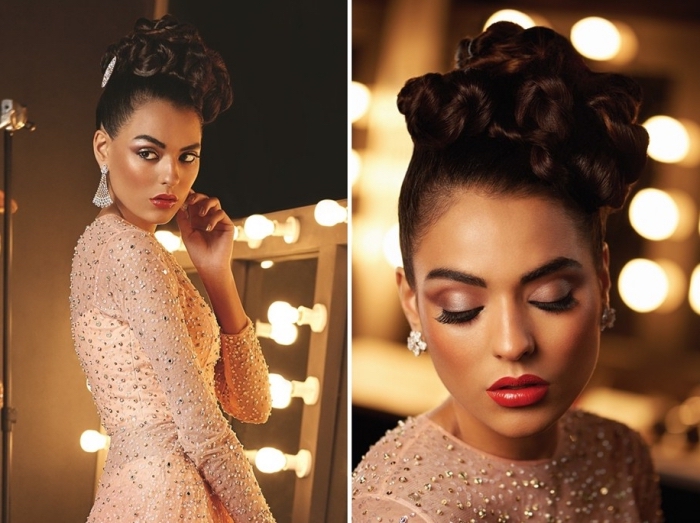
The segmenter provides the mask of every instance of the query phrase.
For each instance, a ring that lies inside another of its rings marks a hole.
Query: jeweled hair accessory
[[[108,82],[111,76],[115,66],[116,62],[116,57],[115,55],[109,63],[104,73],[103,78],[101,83],[101,87],[104,88]]]

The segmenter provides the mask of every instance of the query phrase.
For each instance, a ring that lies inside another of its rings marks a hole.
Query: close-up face
[[[601,312],[608,293],[607,250],[601,268],[595,263],[591,247],[558,202],[535,196],[491,196],[481,191],[455,191],[451,205],[429,228],[416,247],[414,258],[415,285],[412,289],[399,269],[398,278],[402,303],[412,329],[421,331],[436,371],[452,397],[460,438],[487,452],[499,454],[498,442],[508,438],[524,438],[543,433],[572,405],[590,379],[598,356]]]
[[[199,171],[201,142],[201,123],[195,111],[176,107],[167,101],[153,100],[138,107],[116,136],[111,137],[101,129],[96,132],[94,142],[95,155],[100,165],[105,164],[109,167],[108,181],[113,200],[124,218],[130,222],[146,230],[153,231],[157,225],[169,222],[186,199]]]

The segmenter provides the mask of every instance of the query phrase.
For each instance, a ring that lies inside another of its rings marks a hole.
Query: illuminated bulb
[[[313,332],[322,332],[325,327],[327,320],[327,310],[325,306],[321,304],[315,304],[312,309],[302,306],[295,308],[288,303],[283,301],[275,301],[268,307],[268,319],[272,325],[277,325],[288,324],[309,325]]]
[[[689,288],[688,295],[689,302],[691,307],[695,313],[700,314],[700,265],[697,265],[694,269],[691,276]]]
[[[680,121],[668,116],[662,115],[658,115],[650,118],[642,124],[646,129],[649,135],[648,155],[655,160],[666,163],[677,163],[682,161],[688,156],[690,149],[690,136],[687,129]]]
[[[278,374],[270,373],[269,376],[271,388],[272,402],[272,407],[277,408],[286,408],[290,403],[293,397],[300,397],[306,405],[314,405],[318,400],[320,385],[319,379],[311,375],[303,382],[292,380],[290,381]]]
[[[484,30],[494,23],[500,21],[507,21],[515,23],[526,29],[535,26],[536,23],[533,18],[522,12],[510,9],[503,9],[505,10],[500,10],[491,15],[485,23],[483,27]]]
[[[348,160],[348,176],[351,186],[354,186],[358,178],[359,179],[362,167],[362,160],[359,152],[351,148],[350,154]]]
[[[93,453],[106,448],[109,442],[109,437],[95,430],[85,430],[80,437],[80,444],[82,449],[86,452]]]
[[[267,314],[269,322],[273,324],[284,323],[296,323],[300,317],[300,312],[288,303],[284,301],[275,301],[269,305]]]
[[[262,269],[268,269],[274,266],[274,261],[270,260],[264,260],[260,262],[260,265]]]
[[[367,113],[371,100],[371,93],[368,87],[360,82],[352,81],[349,88],[348,98],[349,102],[349,115],[351,123],[355,123]]]
[[[279,450],[271,447],[263,447],[255,452],[254,457],[255,466],[262,472],[267,473],[274,473],[283,470],[294,470],[299,478],[308,476],[311,470],[311,455],[309,451],[304,449],[300,450],[296,455],[285,454]]]
[[[403,262],[401,254],[399,235],[399,224],[395,224],[385,233],[383,241],[383,252],[385,260],[394,268],[401,267],[403,266]]]
[[[280,409],[285,408],[290,404],[292,396],[292,391],[293,387],[292,383],[280,375],[274,373],[270,373],[269,378],[271,389],[272,407]]]
[[[254,214],[247,217],[244,223],[243,230],[248,238],[252,240],[261,240],[273,234],[275,227],[274,222],[263,215],[259,214]]]
[[[638,312],[649,312],[657,310],[661,312],[667,312],[674,309],[682,302],[685,285],[685,276],[678,265],[668,260],[661,260],[655,261],[638,258],[630,261],[622,268],[618,282],[618,288],[622,299],[630,308]]]
[[[156,238],[163,247],[169,252],[173,252],[179,249],[182,244],[181,237],[167,230],[157,230],[154,234]]]
[[[314,217],[317,223],[323,226],[333,226],[340,223],[347,222],[348,214],[347,208],[339,204],[337,201],[329,199],[324,199],[317,203],[314,210]]]
[[[606,19],[598,17],[588,17],[578,21],[572,26],[571,33],[571,41],[574,46],[583,56],[596,60],[610,60],[617,56],[621,49],[622,45],[622,37],[620,32],[614,23]]]
[[[278,344],[287,346],[293,344],[296,340],[298,336],[298,330],[295,324],[283,323],[273,324],[256,321],[256,331],[259,336],[272,339]]]
[[[637,232],[646,239],[655,240],[663,240],[672,236],[677,229],[680,221],[680,209],[674,200],[668,193],[658,189],[647,188],[639,191],[630,202],[629,213],[630,223]]]

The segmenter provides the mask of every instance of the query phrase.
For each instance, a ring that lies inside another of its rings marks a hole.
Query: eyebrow
[[[574,259],[563,257],[558,257],[531,271],[524,274],[520,279],[520,284],[526,284],[562,270],[571,268],[582,269],[582,264]],[[485,288],[487,287],[486,281],[480,277],[459,271],[445,268],[438,268],[430,271],[426,276],[426,280],[435,279],[446,279],[469,285]]]
[[[150,142],[161,148],[166,148],[166,144],[155,138],[149,135],[143,134],[145,135],[139,135],[133,138],[136,139],[142,139]],[[179,150],[183,151],[186,150],[196,149],[201,147],[201,143],[196,143],[183,147]]]

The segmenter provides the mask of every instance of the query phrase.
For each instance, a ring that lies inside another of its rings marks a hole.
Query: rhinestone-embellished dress
[[[558,446],[552,459],[532,461],[513,461],[480,452],[447,432],[425,414],[407,419],[385,434],[365,455],[354,471],[352,481],[352,523],[487,522],[573,522],[588,523],[621,522],[662,522],[659,486],[647,446],[639,434],[622,424],[580,411],[570,411],[560,420]]]
[[[75,249],[71,278],[71,320],[75,348],[103,424],[111,440],[94,505],[88,519],[90,523],[116,522],[133,523],[210,522],[275,522],[243,450],[220,407],[243,421],[263,422],[270,413],[268,369],[251,323],[238,335],[221,334],[212,311],[173,256],[151,234],[114,215],[102,215],[86,228]]]

